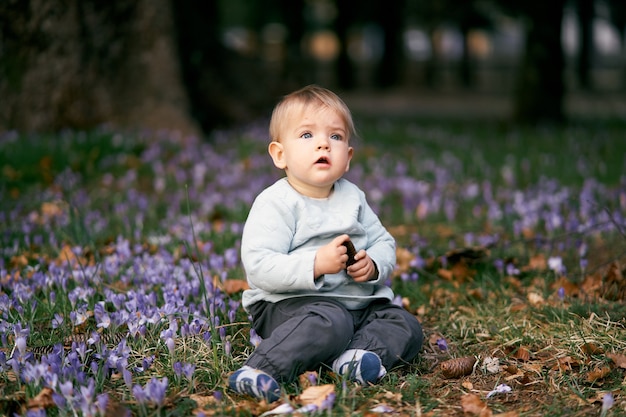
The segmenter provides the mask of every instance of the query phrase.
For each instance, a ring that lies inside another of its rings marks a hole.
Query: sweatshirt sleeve
[[[281,293],[308,290],[317,290],[321,283],[316,283],[314,279],[314,261],[316,253],[315,248],[301,249],[295,252],[291,253],[291,244],[296,228],[296,218],[293,211],[284,204],[283,200],[275,195],[266,195],[260,194],[252,206],[243,230],[241,255],[248,282],[251,287],[263,290],[269,293]]]
[[[378,217],[373,211],[365,199],[365,195],[362,195],[362,203],[361,222],[367,232],[367,244],[366,251],[378,268],[378,279],[369,282],[374,283],[383,283],[392,275],[396,262],[396,249],[395,240],[382,224]]]

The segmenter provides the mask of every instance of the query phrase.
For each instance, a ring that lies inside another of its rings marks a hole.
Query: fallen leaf
[[[529,292],[527,298],[529,302],[532,306],[537,307],[542,305],[546,303],[543,297],[539,294],[535,292]]]
[[[485,357],[483,360],[482,368],[487,372],[493,374],[498,373],[500,370],[500,366],[499,359],[494,357]]]
[[[520,360],[526,362],[530,359],[530,353],[528,349],[523,346],[520,346],[513,352],[511,356],[515,359]]]
[[[452,271],[441,268],[437,271],[437,275],[441,278],[448,281],[452,281],[454,278],[454,276]]]
[[[493,413],[489,408],[486,403],[481,400],[477,395],[473,394],[466,394],[461,397],[461,404],[463,412],[474,416],[483,417],[492,417]]]
[[[330,384],[323,384],[325,385],[312,386],[307,388],[302,392],[298,398],[300,402],[304,405],[312,405],[316,406],[318,410],[328,408],[328,402],[331,398],[334,399],[335,392],[334,391],[334,385]]]
[[[543,254],[538,254],[531,257],[527,265],[521,268],[524,272],[531,271],[545,271],[548,266],[546,258]]]
[[[557,358],[557,363],[553,366],[552,370],[559,370],[557,371],[564,372],[571,371],[574,366],[577,367],[579,366],[579,362],[575,359],[570,356],[564,356],[566,357],[561,357]]]
[[[303,389],[316,385],[319,378],[318,373],[314,371],[307,371],[299,376],[299,380],[300,386]]]
[[[216,403],[216,398],[212,395],[206,395],[192,394],[188,397],[192,400],[195,401],[197,405],[200,409],[205,407]]]
[[[383,414],[394,413],[396,410],[392,407],[386,404],[381,403],[370,409],[369,411],[378,414]]]
[[[50,387],[45,387],[33,398],[28,401],[27,406],[28,409],[35,409],[48,408],[56,406],[56,405],[52,397],[53,391]]]
[[[587,343],[586,343],[581,346],[581,350],[588,356],[603,354],[604,353],[604,349],[594,343],[589,342]]]
[[[613,301],[623,301],[626,297],[626,280],[617,261],[613,261],[609,267],[601,287],[601,294],[603,298]]]
[[[409,270],[411,263],[416,256],[407,249],[398,247],[396,250],[396,265],[397,271],[401,273]]]
[[[223,291],[227,294],[231,295],[232,294],[241,292],[249,288],[247,281],[239,279],[228,279],[223,282],[222,287]]]
[[[582,292],[591,298],[595,298],[599,296],[602,285],[602,276],[598,273],[586,276],[580,286]]]
[[[592,383],[604,378],[605,377],[611,372],[611,368],[607,366],[601,368],[597,368],[587,373],[587,382],[588,382]]]
[[[617,366],[621,368],[626,369],[626,355],[620,354],[609,353],[609,354],[605,355],[612,360],[616,365]]]
[[[580,292],[579,286],[563,276],[557,279],[551,287],[553,290],[557,291],[562,288],[565,296],[572,297],[578,296]]]

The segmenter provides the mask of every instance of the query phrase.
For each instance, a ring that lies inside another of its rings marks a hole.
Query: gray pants
[[[408,362],[415,358],[421,349],[423,340],[422,328],[417,318],[404,309],[385,300],[375,301],[365,308],[358,310],[348,310],[339,302],[323,297],[304,297],[284,300],[276,303],[259,302],[249,307],[249,311],[253,319],[253,327],[263,340],[246,361],[246,365],[262,370],[273,376],[278,382],[291,382],[305,371],[317,370],[323,363],[328,365],[347,349],[362,349],[374,352],[380,357],[383,365],[388,370],[399,364]]]

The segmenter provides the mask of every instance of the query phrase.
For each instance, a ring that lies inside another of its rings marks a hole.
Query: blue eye
[[[337,134],[333,134],[332,136],[331,134],[331,139],[340,141],[342,140],[342,136]]]
[[[306,132],[308,133],[303,133],[301,136],[301,138],[307,139],[312,138],[312,137],[311,133]]]

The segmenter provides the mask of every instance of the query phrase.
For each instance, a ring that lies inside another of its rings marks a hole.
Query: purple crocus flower
[[[262,341],[263,340],[252,327],[250,330],[250,343],[256,348]]]
[[[153,403],[161,407],[164,403],[166,391],[168,387],[168,379],[169,378],[165,377],[160,380],[154,377],[145,385],[144,391],[148,400]]]
[[[134,385],[132,389],[133,396],[136,401],[140,404],[145,404],[147,401],[147,396],[143,388],[139,385]]]
[[[440,339],[437,339],[436,343],[438,347],[441,351],[447,351],[448,349],[447,341],[443,338],[438,338]]]

